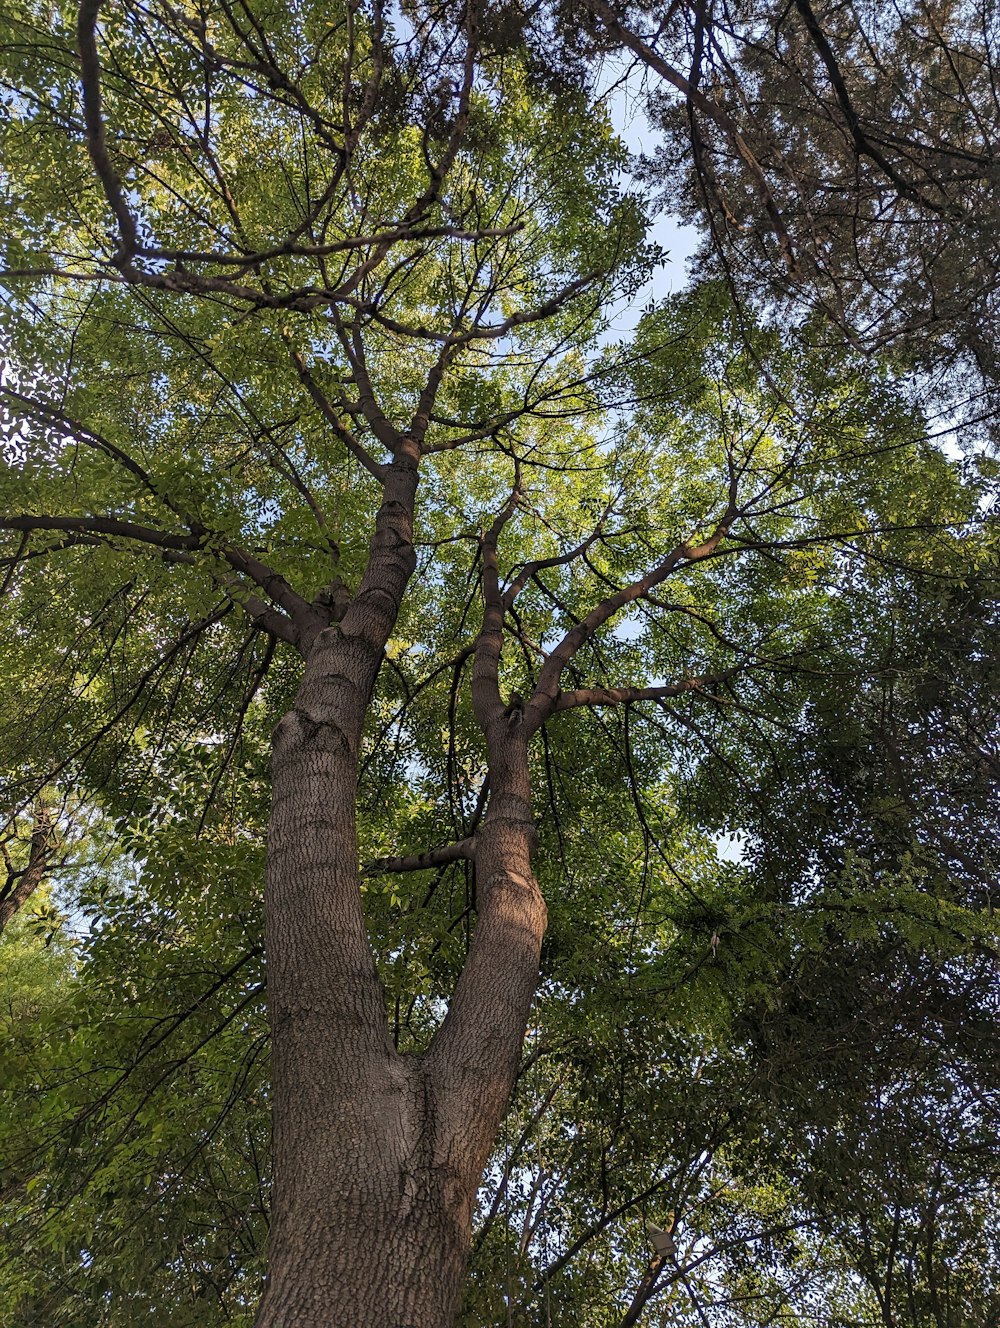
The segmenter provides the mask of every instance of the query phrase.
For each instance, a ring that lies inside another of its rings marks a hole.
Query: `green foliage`
[[[461,65],[432,26],[422,47],[402,16],[347,172],[330,165],[381,56],[375,20],[355,6],[252,4],[272,48],[255,62],[225,6],[129,6],[101,38],[114,162],[146,248],[200,256],[136,258],[149,283],[118,281],[109,208],[80,139],[73,9],[24,1],[7,6],[0,31],[4,247],[0,324],[5,346],[0,513],[4,520],[0,748],[6,812],[16,821],[41,786],[70,791],[89,818],[70,859],[0,941],[4,1323],[15,1325],[250,1324],[259,1291],[267,1229],[268,1099],[262,904],[270,731],[293,699],[301,660],[254,606],[276,581],[314,607],[359,587],[380,493],[358,450],[382,457],[350,346],[362,343],[371,393],[401,426],[418,419],[444,334],[470,334],[447,365],[427,424],[415,539],[418,563],[369,706],[357,803],[361,864],[466,838],[482,816],[488,770],[469,690],[469,655],[480,622],[481,538],[521,482],[497,555],[506,586],[528,567],[500,661],[502,694],[530,696],[545,656],[607,595],[682,556],[587,638],[563,678],[564,689],[676,688],[675,694],[557,712],[531,745],[540,882],[550,910],[540,986],[512,1108],[483,1183],[465,1324],[614,1326],[638,1320],[693,1324],[987,1325],[997,1318],[995,1004],[996,546],[987,521],[990,464],[969,476],[931,442],[907,381],[892,366],[831,345],[819,319],[795,329],[733,309],[726,287],[711,282],[649,307],[627,343],[608,345],[609,307],[642,288],[656,259],[643,202],[622,183],[625,149],[577,90],[541,90],[516,41],[487,43],[453,161],[435,184],[460,118],[449,92]],[[437,1028],[469,948],[478,883],[465,860],[422,872],[363,875],[364,904],[397,1047],[417,1052]],[[654,1264],[645,1221],[673,1234],[678,1257]],[[382,252],[376,241],[422,200],[418,227]],[[247,549],[274,575],[255,581],[229,554]],[[289,236],[335,247],[326,267]],[[311,297],[350,282],[340,307]]]

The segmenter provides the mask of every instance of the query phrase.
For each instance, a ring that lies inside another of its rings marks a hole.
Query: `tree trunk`
[[[386,1055],[379,1070],[360,1073],[334,1048],[322,1048],[299,1072],[313,1084],[330,1071],[337,1076],[321,1114],[308,1121],[300,1111],[287,1116],[288,1092],[275,1097],[276,1154],[268,1287],[257,1322],[260,1328],[444,1328],[453,1322],[461,1294],[477,1178],[457,1176],[437,1128],[434,1093],[420,1060]]]
[[[8,865],[7,879],[0,887],[0,934],[44,880],[56,847],[56,833],[54,817],[51,809],[40,800],[36,808],[34,824],[30,840],[27,865],[19,871]]]
[[[416,469],[395,464],[388,475],[367,574],[340,626],[325,629],[306,647],[306,668],[295,706],[275,728],[266,899],[266,935],[272,1051],[273,1172],[267,1285],[255,1323],[263,1328],[449,1328],[459,1308],[476,1191],[514,1084],[537,972],[546,911],[530,869],[533,848],[526,738],[507,730],[498,700],[489,741],[492,794],[489,811],[477,838],[478,921],[470,952],[445,1020],[425,1053],[401,1057],[392,1044],[384,998],[363,915],[355,815],[358,752],[369,698],[414,560],[409,538]]]
[[[477,1187],[512,1089],[536,977],[545,910],[529,867],[534,831],[501,795],[481,831],[477,862],[481,871],[479,921],[470,956],[445,1021],[426,1054],[402,1057],[395,1051],[362,912],[355,825],[355,751],[336,721],[317,723],[314,705],[317,673],[329,685],[331,660],[344,652],[337,634],[316,648],[329,657],[321,669],[308,670],[297,706],[276,729],[267,899],[268,983],[272,1038],[273,1175],[268,1283],[256,1328],[449,1328],[459,1307]]]

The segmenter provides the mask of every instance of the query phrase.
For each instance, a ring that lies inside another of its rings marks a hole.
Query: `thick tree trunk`
[[[448,1015],[428,1050],[420,1056],[400,1057],[391,1040],[383,995],[363,916],[355,819],[357,760],[368,701],[414,560],[410,536],[416,474],[401,448],[389,473],[366,576],[340,626],[329,628],[308,644],[305,673],[294,707],[275,728],[266,902],[268,994],[272,1039],[273,1171],[268,1281],[255,1328],[450,1328],[460,1303],[476,1191],[513,1086],[537,972],[546,911],[530,869],[533,846],[526,739],[507,730],[497,699],[491,726],[491,808],[477,838],[478,924]]]
[[[291,1325],[316,1328],[445,1328],[453,1322],[461,1295],[476,1180],[456,1175],[437,1129],[434,1093],[420,1062],[386,1055],[380,1073],[359,1072],[333,1047],[313,1055],[312,1070],[333,1070],[337,1079],[318,1118],[307,1122],[299,1112],[285,1118],[277,1132],[269,1284],[257,1323],[264,1328]],[[276,1125],[283,1112],[275,1099]],[[312,1077],[306,1067],[297,1078]]]
[[[480,835],[480,917],[470,957],[444,1024],[426,1054],[403,1058],[394,1049],[361,908],[355,828],[355,758],[336,723],[317,724],[305,705],[285,716],[276,733],[268,893],[268,979],[272,1034],[273,1179],[268,1284],[256,1328],[449,1328],[459,1307],[476,1191],[516,1076],[520,1046],[534,989],[546,911],[530,871],[533,834],[522,801],[499,798]],[[335,636],[317,649],[335,655],[344,648]],[[309,672],[299,700],[311,698]]]

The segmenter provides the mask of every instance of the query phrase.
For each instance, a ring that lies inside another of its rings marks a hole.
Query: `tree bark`
[[[44,803],[38,802],[26,866],[19,871],[9,867],[7,881],[0,885],[0,935],[43,881],[48,870],[56,845],[56,834],[53,813]]]
[[[417,467],[400,451],[389,472],[365,578],[340,626],[326,629],[307,645],[305,671],[294,707],[275,728],[266,899],[268,994],[272,1042],[273,1169],[268,1280],[255,1328],[449,1328],[459,1308],[477,1188],[511,1093],[537,974],[546,911],[530,869],[533,849],[526,736],[508,732],[497,703],[489,735],[492,804],[475,842],[479,913],[470,953],[443,1025],[424,1054],[397,1054],[391,1039],[384,998],[363,915],[355,815],[358,754],[368,700],[415,560],[410,542]]]
[[[445,1328],[453,1322],[460,1300],[476,1190],[516,1078],[520,1048],[536,981],[546,911],[530,870],[534,835],[521,798],[498,798],[477,839],[480,909],[474,942],[447,1017],[426,1054],[401,1057],[391,1043],[382,990],[364,925],[355,824],[356,752],[336,725],[320,723],[304,704],[283,719],[275,735],[274,795],[268,888],[268,983],[272,1031],[273,1186],[268,1285],[257,1320],[258,1328]],[[321,686],[329,683],[328,662],[344,649],[339,641],[320,638],[315,654],[326,658]],[[318,669],[308,669],[299,700],[309,702]]]

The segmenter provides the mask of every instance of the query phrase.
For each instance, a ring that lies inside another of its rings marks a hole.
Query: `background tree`
[[[997,226],[997,17],[991,3],[899,3],[875,8],[841,3],[618,3],[594,0],[587,5],[495,6],[497,44],[523,46],[539,78],[564,84],[592,83],[609,54],[617,74],[641,89],[653,131],[641,175],[664,204],[703,228],[698,270],[724,276],[738,302],[778,301],[791,318],[821,312],[830,333],[869,353],[889,348],[948,390],[953,411],[995,439],[998,269],[990,236]]]
[[[810,942],[793,931],[774,955],[756,938],[788,896],[717,860],[715,836],[762,813],[764,789],[698,810],[701,753],[733,766],[728,742],[777,744],[809,714],[804,679],[880,674],[890,633],[880,568],[950,584],[991,565],[979,491],[925,440],[925,423],[890,376],[852,353],[732,314],[719,285],[650,311],[631,347],[600,348],[603,303],[639,288],[652,265],[641,204],[616,186],[623,150],[582,97],[539,89],[515,51],[480,33],[478,12],[391,24],[379,9],[126,6],[103,28],[95,3],[57,15],[22,4],[5,20],[7,221],[4,487],[9,658],[4,730],[13,810],[45,783],[81,789],[103,809],[107,869],[71,903],[92,922],[39,1041],[30,1033],[16,1074],[32,1083],[8,1189],[23,1256],[9,1276],[20,1322],[249,1319],[267,1224],[269,1278],[256,1323],[449,1324],[458,1310],[478,1188],[520,1072],[512,1129],[489,1172],[468,1316],[495,1318],[498,1270],[509,1317],[560,1304],[632,1324],[658,1294],[698,1314],[707,1293],[754,1305],[753,1250],[770,1242],[769,1295],[789,1298],[781,1241],[814,1222],[750,1148],[745,1087],[760,1083],[749,1033],[732,1042],[735,1005],[754,1002]],[[947,916],[954,953],[991,953],[981,899]],[[677,1266],[618,1223],[641,1214],[674,1236]],[[546,975],[526,1061],[521,1048],[542,958]],[[827,1225],[840,1253],[814,1269],[850,1268],[850,1235]],[[269,801],[264,908],[256,885]],[[270,1078],[258,1005],[267,985]],[[271,1109],[273,1150],[264,1160],[264,1111]]]

